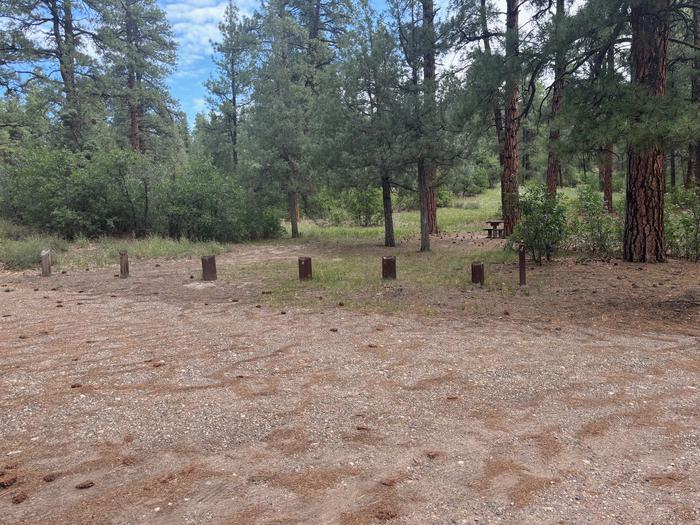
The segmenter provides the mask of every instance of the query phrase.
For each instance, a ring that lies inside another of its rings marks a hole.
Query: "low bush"
[[[700,261],[700,194],[698,189],[686,189],[678,187],[669,195],[666,213],[666,237],[669,251],[671,255],[696,261]]]
[[[610,259],[620,252],[621,248],[623,228],[621,220],[606,211],[600,192],[590,185],[579,186],[577,193],[577,197],[573,204],[573,210],[575,214],[570,221],[569,229],[571,234],[570,241],[572,249],[589,257],[605,259]]]
[[[541,264],[543,258],[550,260],[566,239],[568,234],[565,208],[560,197],[550,195],[542,184],[536,184],[528,187],[521,197],[520,202],[522,215],[521,219],[509,241],[509,246],[513,247],[517,243],[523,243],[535,262]]]
[[[198,240],[238,241],[278,236],[281,232],[279,216],[268,208],[259,206],[253,195],[249,194],[231,177],[225,177],[206,159],[194,157],[185,165],[167,165],[152,156],[119,149],[99,151],[89,156],[68,151],[33,147],[19,150],[14,163],[0,174],[0,209],[3,215],[16,223],[71,239],[80,237],[95,238],[106,235],[134,232],[139,236],[156,235],[188,238]]]
[[[383,219],[383,212],[382,191],[378,188],[366,188],[364,189],[350,189],[343,192],[342,200],[345,208],[356,225],[365,227],[378,225],[382,223]]]

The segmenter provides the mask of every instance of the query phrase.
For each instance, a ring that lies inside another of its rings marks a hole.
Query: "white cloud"
[[[216,41],[219,37],[218,25],[223,18],[229,0],[176,0],[164,2],[163,8],[172,27],[178,44],[180,67],[188,67],[201,60],[209,60],[213,52],[211,41]],[[260,3],[255,0],[245,0],[236,3],[242,13],[250,16]]]

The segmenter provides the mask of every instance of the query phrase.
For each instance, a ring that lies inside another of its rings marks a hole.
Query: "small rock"
[[[49,483],[53,482],[54,481],[59,478],[59,473],[51,473],[46,475],[42,478],[44,482]]]
[[[94,482],[92,481],[85,481],[76,485],[75,488],[81,490],[88,489],[94,486]]]
[[[12,498],[12,503],[15,504],[20,504],[25,501],[28,497],[28,495],[24,492],[17,492]]]
[[[17,481],[17,477],[10,477],[12,478],[5,479],[0,481],[0,489],[5,489],[10,487],[16,483]]]
[[[71,385],[71,389],[75,389],[83,387],[81,383],[74,383],[72,384]]]
[[[338,330],[337,328],[331,328],[330,331],[335,333],[339,331]]]

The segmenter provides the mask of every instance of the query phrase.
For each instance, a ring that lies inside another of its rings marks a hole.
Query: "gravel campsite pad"
[[[485,291],[481,299],[499,312],[490,317],[457,307],[429,316],[375,312],[332,304],[280,308],[264,301],[263,289],[255,281],[203,283],[194,278],[196,259],[134,264],[132,279],[114,279],[114,268],[70,272],[42,280],[33,272],[0,274],[0,523],[83,523],[360,524],[383,523],[691,523],[700,521],[700,354],[696,297],[700,273],[677,272],[675,290],[657,291],[658,272],[696,266],[650,268],[633,295],[613,307],[607,286],[638,270],[605,265],[605,277],[582,283],[565,263],[550,268],[561,279],[556,293],[513,297]],[[254,263],[254,247],[239,255],[222,256],[220,266]],[[573,291],[588,285],[597,299],[576,306]],[[266,257],[289,257],[290,253],[265,253]]]

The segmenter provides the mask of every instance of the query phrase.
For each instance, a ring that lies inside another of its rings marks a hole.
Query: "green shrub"
[[[622,230],[622,223],[617,217],[608,213],[604,206],[601,194],[591,184],[578,187],[577,198],[574,203],[574,210],[576,214],[570,222],[571,240],[572,248],[590,257],[609,259],[621,250]]]
[[[279,216],[268,208],[259,206],[252,193],[248,193],[230,177],[225,177],[206,159],[194,157],[190,163],[180,166],[168,166],[154,157],[123,149],[97,151],[90,156],[57,149],[50,150],[34,147],[20,150],[13,164],[0,173],[0,209],[4,216],[38,231],[49,232],[71,239],[82,237],[95,238],[106,235],[135,232],[138,236],[157,235],[190,238],[196,240],[238,241],[276,236],[281,233]]]
[[[436,192],[437,206],[441,208],[452,207],[455,201],[455,195],[450,189],[445,186],[439,186]]]
[[[168,197],[167,218],[169,235],[176,238],[185,237],[191,240],[215,240],[225,242],[234,242],[279,236],[281,232],[280,219],[274,212],[256,207],[252,196],[248,194],[230,178],[222,176],[211,163],[204,159],[193,159],[187,171],[180,176],[175,178],[167,189]]]
[[[351,218],[355,224],[365,227],[377,225],[382,223],[383,215],[382,191],[378,188],[371,188],[359,189],[346,190],[343,194],[343,199],[344,207],[348,212]]]
[[[666,237],[669,251],[673,256],[690,259],[696,261],[700,261],[700,195],[697,189],[693,190],[677,187],[669,197],[666,212]]]
[[[529,187],[521,197],[520,202],[522,214],[521,220],[510,239],[509,246],[513,247],[515,243],[523,243],[535,262],[540,264],[543,258],[550,260],[566,239],[567,235],[565,208],[561,201],[561,197],[549,195],[543,185],[537,184]]]

